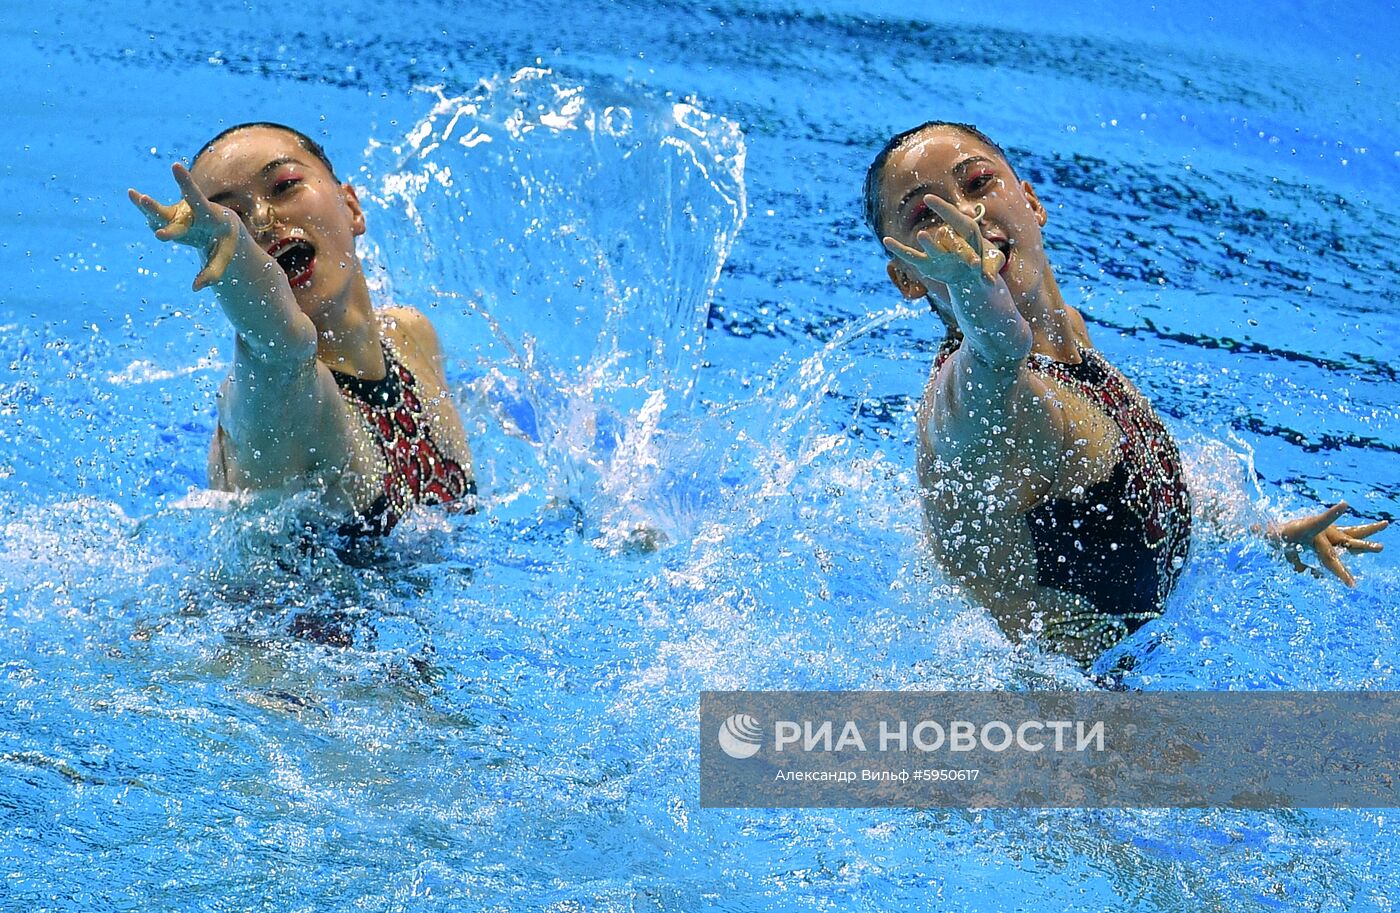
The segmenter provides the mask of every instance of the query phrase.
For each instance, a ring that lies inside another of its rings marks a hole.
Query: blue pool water
[[[1393,811],[715,811],[698,806],[698,693],[702,688],[941,689],[1092,688],[1067,661],[1012,644],[926,565],[914,482],[912,408],[939,336],[930,316],[900,304],[858,216],[864,165],[889,133],[930,117],[973,121],[1002,142],[1052,211],[1047,236],[1067,297],[1081,306],[1097,344],[1150,395],[1184,444],[1199,497],[1215,511],[1167,615],[1122,647],[1136,662],[1125,684],[1147,690],[1400,688],[1400,578],[1394,550],[1359,561],[1356,590],[1295,574],[1244,531],[1255,519],[1343,497],[1371,518],[1400,515],[1399,122],[1395,7],[1377,2],[1287,12],[1271,5],[1089,3],[1048,15],[1037,4],[723,3],[357,3],[322,10],[252,0],[227,10],[135,2],[0,11],[4,233],[0,255],[0,910],[1390,910],[1400,862]],[[225,373],[230,334],[210,295],[190,295],[191,257],[151,240],[124,189],[170,195],[169,165],[227,124],[252,119],[286,120],[316,134],[370,202],[366,255],[378,295],[428,309],[447,344],[487,503],[478,517],[418,516],[362,567],[288,548],[300,504],[269,510],[201,492],[214,389]]]

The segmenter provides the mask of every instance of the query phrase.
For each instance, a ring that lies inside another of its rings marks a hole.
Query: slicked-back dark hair
[[[1012,171],[1014,177],[1015,170],[1003,149],[975,126],[963,123],[933,120],[896,134],[885,145],[875,157],[868,169],[865,177],[863,198],[865,219],[884,252],[883,235],[880,224],[880,195],[884,169],[891,155],[923,132],[935,128],[949,128],[982,142],[996,152]]]
[[[234,133],[251,128],[265,128],[278,130],[290,134],[307,151],[325,165],[333,180],[339,181],[335,174],[335,169],[321,145],[305,134],[289,126],[274,122],[261,121],[241,123],[230,127],[220,132],[200,148],[191,161],[191,167],[218,142]]]

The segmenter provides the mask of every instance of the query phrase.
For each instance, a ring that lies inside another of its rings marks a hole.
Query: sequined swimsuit
[[[1025,515],[1036,553],[1037,584],[1082,596],[1096,611],[1046,623],[1052,633],[1101,642],[1105,646],[1159,616],[1188,556],[1191,532],[1191,503],[1177,446],[1148,401],[1095,349],[1079,348],[1080,364],[1068,364],[1034,353],[1027,359],[1027,368],[1079,394],[1102,410],[1119,427],[1119,459],[1109,478],[1087,488],[1082,499],[1053,498],[1040,503]],[[957,347],[957,340],[948,341],[938,355],[939,366]]]
[[[331,370],[343,398],[363,416],[387,468],[379,483],[380,494],[369,508],[339,530],[344,536],[385,535],[417,504],[449,504],[467,499],[467,510],[475,509],[470,500],[476,493],[475,481],[461,464],[447,456],[433,438],[416,379],[397,356],[386,335],[381,337],[386,376],[378,380],[367,380]]]

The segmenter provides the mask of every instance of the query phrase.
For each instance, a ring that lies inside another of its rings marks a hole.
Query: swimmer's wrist
[[[204,287],[219,285],[238,261],[252,251],[244,247],[245,238],[252,250],[260,250],[253,242],[240,220],[232,217],[230,222],[224,224],[222,230],[216,233],[203,252],[204,260],[201,272]]]

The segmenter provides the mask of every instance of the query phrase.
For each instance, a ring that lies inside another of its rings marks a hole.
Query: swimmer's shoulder
[[[382,309],[379,314],[383,330],[414,372],[420,374],[425,367],[438,383],[445,386],[444,355],[438,335],[430,319],[420,310],[405,305]]]
[[[1061,474],[1068,424],[1046,381],[1023,360],[1004,382],[977,371],[969,362],[977,356],[964,346],[949,354],[930,376],[916,414],[921,478],[926,486],[945,478],[972,485],[972,489],[943,489],[942,510],[956,514],[961,509],[973,509],[984,520],[990,511],[1004,517],[1019,516],[1045,497]],[[1003,386],[1000,394],[990,393],[984,386]],[[963,490],[967,497],[954,495]]]
[[[1049,406],[1047,381],[1024,358],[1010,370],[997,368],[993,374],[979,364],[977,355],[964,344],[950,352],[930,374],[916,413],[917,422],[924,444],[935,451],[943,451],[950,457],[969,446],[975,448],[992,443],[1007,430],[1002,424],[1028,425],[1037,443],[1046,437],[1057,443],[1063,432]],[[1034,421],[1042,416],[1049,421]]]

